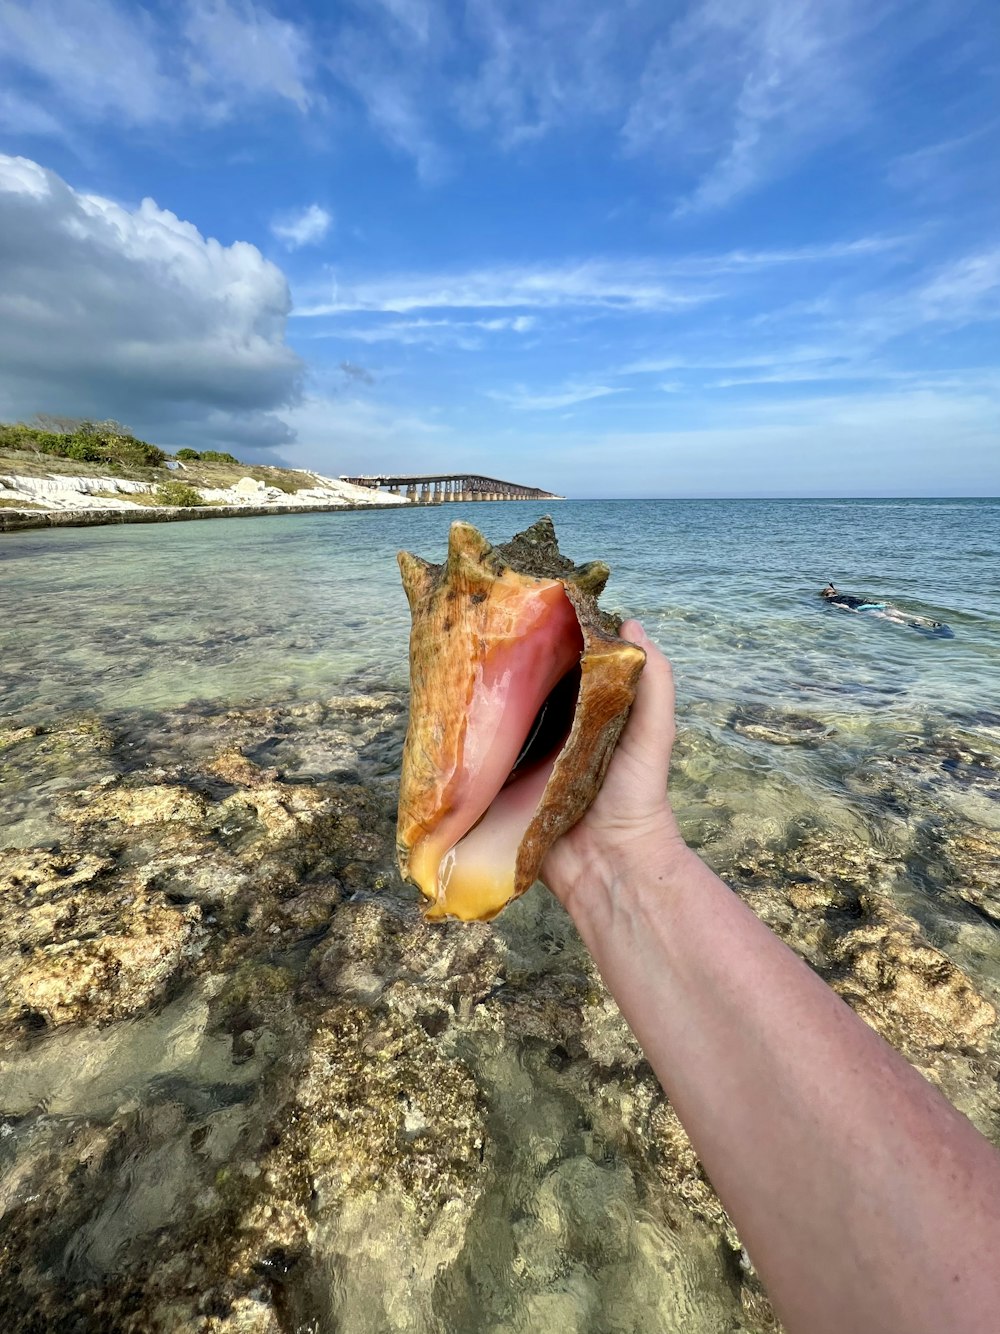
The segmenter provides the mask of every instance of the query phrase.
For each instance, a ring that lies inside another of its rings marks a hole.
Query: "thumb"
[[[675,695],[672,669],[668,660],[646,633],[638,621],[628,620],[621,626],[620,637],[636,644],[646,652],[646,662],[639,681],[634,702],[620,744],[634,760],[649,770],[651,779],[662,780],[662,786],[666,785],[671,751],[675,735]]]

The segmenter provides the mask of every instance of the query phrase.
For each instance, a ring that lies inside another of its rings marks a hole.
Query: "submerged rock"
[[[81,1019],[101,1023],[121,1018],[146,1008],[196,955],[201,913],[195,905],[174,906],[162,895],[148,892],[133,880],[113,877],[113,859],[87,854],[78,857],[39,850],[27,853],[0,853],[0,975],[4,1005],[0,1012],[0,1043],[41,1026],[54,1026]]]
[[[762,705],[745,705],[734,711],[727,722],[734,732],[752,739],[780,745],[817,746],[833,734],[833,729],[810,715],[786,712]]]

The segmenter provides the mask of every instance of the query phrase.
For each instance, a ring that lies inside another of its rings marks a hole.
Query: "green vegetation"
[[[154,494],[154,502],[159,505],[181,507],[191,507],[203,505],[204,501],[199,491],[189,484],[175,480],[170,480],[163,483]]]
[[[0,446],[86,462],[102,463],[111,467],[157,467],[167,458],[165,451],[134,436],[128,428],[113,420],[98,422],[43,417],[36,425],[22,423],[0,424]]]
[[[262,464],[243,464],[233,454],[219,450],[199,451],[186,446],[177,450],[174,457],[184,465],[183,472],[171,473],[167,464],[170,455],[160,448],[137,439],[125,426],[115,422],[89,423],[74,419],[39,414],[31,423],[0,423],[0,471],[31,476],[45,476],[54,472],[76,476],[117,478],[150,483],[156,488],[170,481],[180,481],[193,487],[226,490],[247,476],[290,494],[316,485],[315,477],[305,472]],[[127,497],[136,504],[157,503],[152,494],[136,493]],[[206,505],[223,502],[203,501]]]
[[[235,456],[228,452],[211,450],[197,451],[186,446],[176,451],[176,459],[184,461],[198,461],[230,464],[239,466],[240,462]]]

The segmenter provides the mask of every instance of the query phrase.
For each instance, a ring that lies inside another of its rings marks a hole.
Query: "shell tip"
[[[401,551],[396,554],[405,593],[411,607],[428,593],[432,583],[434,567],[428,562],[410,552]]]

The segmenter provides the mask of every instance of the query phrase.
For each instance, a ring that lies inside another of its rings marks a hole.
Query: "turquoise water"
[[[605,602],[640,618],[675,663],[682,741],[689,751],[675,794],[696,821],[724,800],[732,810],[786,824],[822,805],[827,819],[876,838],[871,797],[858,792],[857,773],[899,749],[948,745],[953,734],[997,740],[1000,717],[1000,500],[565,502],[551,505],[563,549],[576,560],[603,557],[614,569]],[[218,703],[316,698],[346,689],[406,688],[408,615],[394,557],[401,546],[441,560],[451,520],[468,517],[498,542],[534,521],[547,507],[537,503],[482,503],[246,520],[59,530],[8,536],[0,545],[0,660],[3,664],[1,712],[30,723],[82,708],[103,714],[175,708],[197,700]],[[816,594],[829,578],[845,591],[869,595],[952,627],[954,638],[933,638],[881,618],[827,607]],[[999,804],[965,782],[949,798],[965,815],[996,828]]]
[[[1000,663],[1000,501],[712,501],[566,502],[552,506],[563,549],[577,560],[601,556],[614,568],[607,601],[640,617],[675,662],[682,708],[740,702],[803,706],[857,722],[876,712],[902,721],[930,711],[964,715],[995,707]],[[181,524],[45,531],[6,536],[0,546],[0,653],[3,709],[43,713],[78,708],[168,707],[192,700],[234,700],[324,692],[357,680],[405,685],[408,616],[393,556],[401,546],[441,559],[451,519],[468,518],[502,541],[546,511],[544,504],[494,503]],[[956,638],[938,641],[876,618],[825,608],[815,593],[828,580],[951,625]]]

